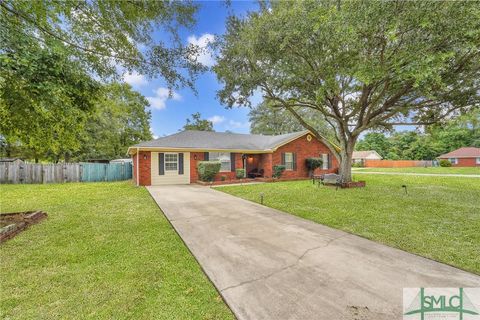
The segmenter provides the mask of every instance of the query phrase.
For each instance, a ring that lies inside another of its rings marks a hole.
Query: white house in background
[[[366,160],[380,160],[383,158],[374,150],[370,150],[366,151],[355,151],[353,152],[352,161],[354,163],[362,163]]]

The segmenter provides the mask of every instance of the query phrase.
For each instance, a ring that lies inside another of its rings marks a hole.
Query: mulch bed
[[[27,212],[3,213],[0,214],[0,243],[1,243],[13,237],[27,228],[31,225],[38,223],[43,219],[47,218],[47,214],[42,211],[25,211]]]

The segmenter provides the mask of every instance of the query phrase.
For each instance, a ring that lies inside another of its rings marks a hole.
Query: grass
[[[0,185],[2,212],[22,211],[40,209],[48,213],[47,219],[0,245],[0,319],[201,319],[233,319],[233,315],[202,271],[197,263],[144,188],[137,188],[126,182],[116,183],[100,183],[36,185]]]
[[[440,174],[461,174],[480,175],[480,167],[420,167],[408,167],[406,168],[354,168],[353,170],[369,171],[374,172],[390,172],[411,173],[417,173]]]
[[[251,185],[222,187],[218,190],[252,201],[260,202],[260,193],[264,193],[264,204],[300,217],[365,237],[381,243],[452,265],[475,273],[480,274],[480,180],[476,178],[390,175],[388,176],[363,174],[356,177],[367,182],[367,186],[363,188],[336,190],[332,187],[314,187],[310,181],[281,182]],[[403,192],[402,185],[407,185],[408,195]]]

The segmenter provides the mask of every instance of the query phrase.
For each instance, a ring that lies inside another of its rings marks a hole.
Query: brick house
[[[438,159],[445,159],[450,161],[454,167],[480,167],[480,148],[472,147],[463,147],[443,155],[439,156]]]
[[[214,180],[224,179],[228,180],[235,179],[235,169],[244,168],[247,174],[254,174],[266,178],[272,178],[273,166],[282,164],[287,167],[281,178],[292,179],[307,178],[309,173],[304,159],[311,157],[320,157],[324,160],[322,168],[317,169],[316,173],[336,172],[338,168],[338,162],[328,147],[306,131],[274,136],[198,131],[183,131],[175,134],[135,145],[128,149],[128,153],[132,156],[135,182],[140,185],[183,184],[195,183],[198,179],[197,165],[198,161],[221,161],[221,168]]]

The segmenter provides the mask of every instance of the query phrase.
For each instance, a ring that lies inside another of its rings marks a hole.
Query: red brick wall
[[[476,158],[457,158],[457,164],[452,164],[453,167],[476,167],[476,166],[480,167],[480,164],[476,164]]]
[[[320,155],[326,153],[330,154],[331,163],[331,169],[327,170],[323,170],[319,169],[315,170],[315,174],[318,174],[328,172],[335,172],[338,168],[338,161],[327,146],[312,136],[312,140],[308,142],[306,134],[305,135],[281,147],[274,152],[272,156],[272,166],[281,164],[281,154],[285,152],[291,152],[296,153],[296,170],[284,170],[282,177],[285,178],[293,178],[308,177],[308,168],[306,167],[305,160],[310,157],[320,157]]]
[[[149,151],[140,151],[139,166],[139,178],[140,176],[139,183],[140,185],[145,186],[151,185],[151,152]],[[133,173],[134,181],[136,184],[137,180],[137,167],[136,169],[137,161],[137,155],[134,155],[133,160]],[[146,156],[146,159],[144,159],[144,156]]]
[[[273,177],[272,176],[273,168],[272,160],[273,161],[272,153],[267,153],[269,154],[262,154],[260,160],[259,164],[259,168],[262,168],[264,171],[264,177],[269,178]]]
[[[200,161],[204,161],[204,152],[192,152],[190,155],[190,172],[191,184],[199,180],[197,168],[197,163]],[[221,180],[221,176],[225,176],[227,180],[235,179],[237,173],[233,172],[220,172],[215,176],[214,180]],[[235,153],[235,168],[243,168],[242,153]],[[197,158],[195,161],[195,154]]]

